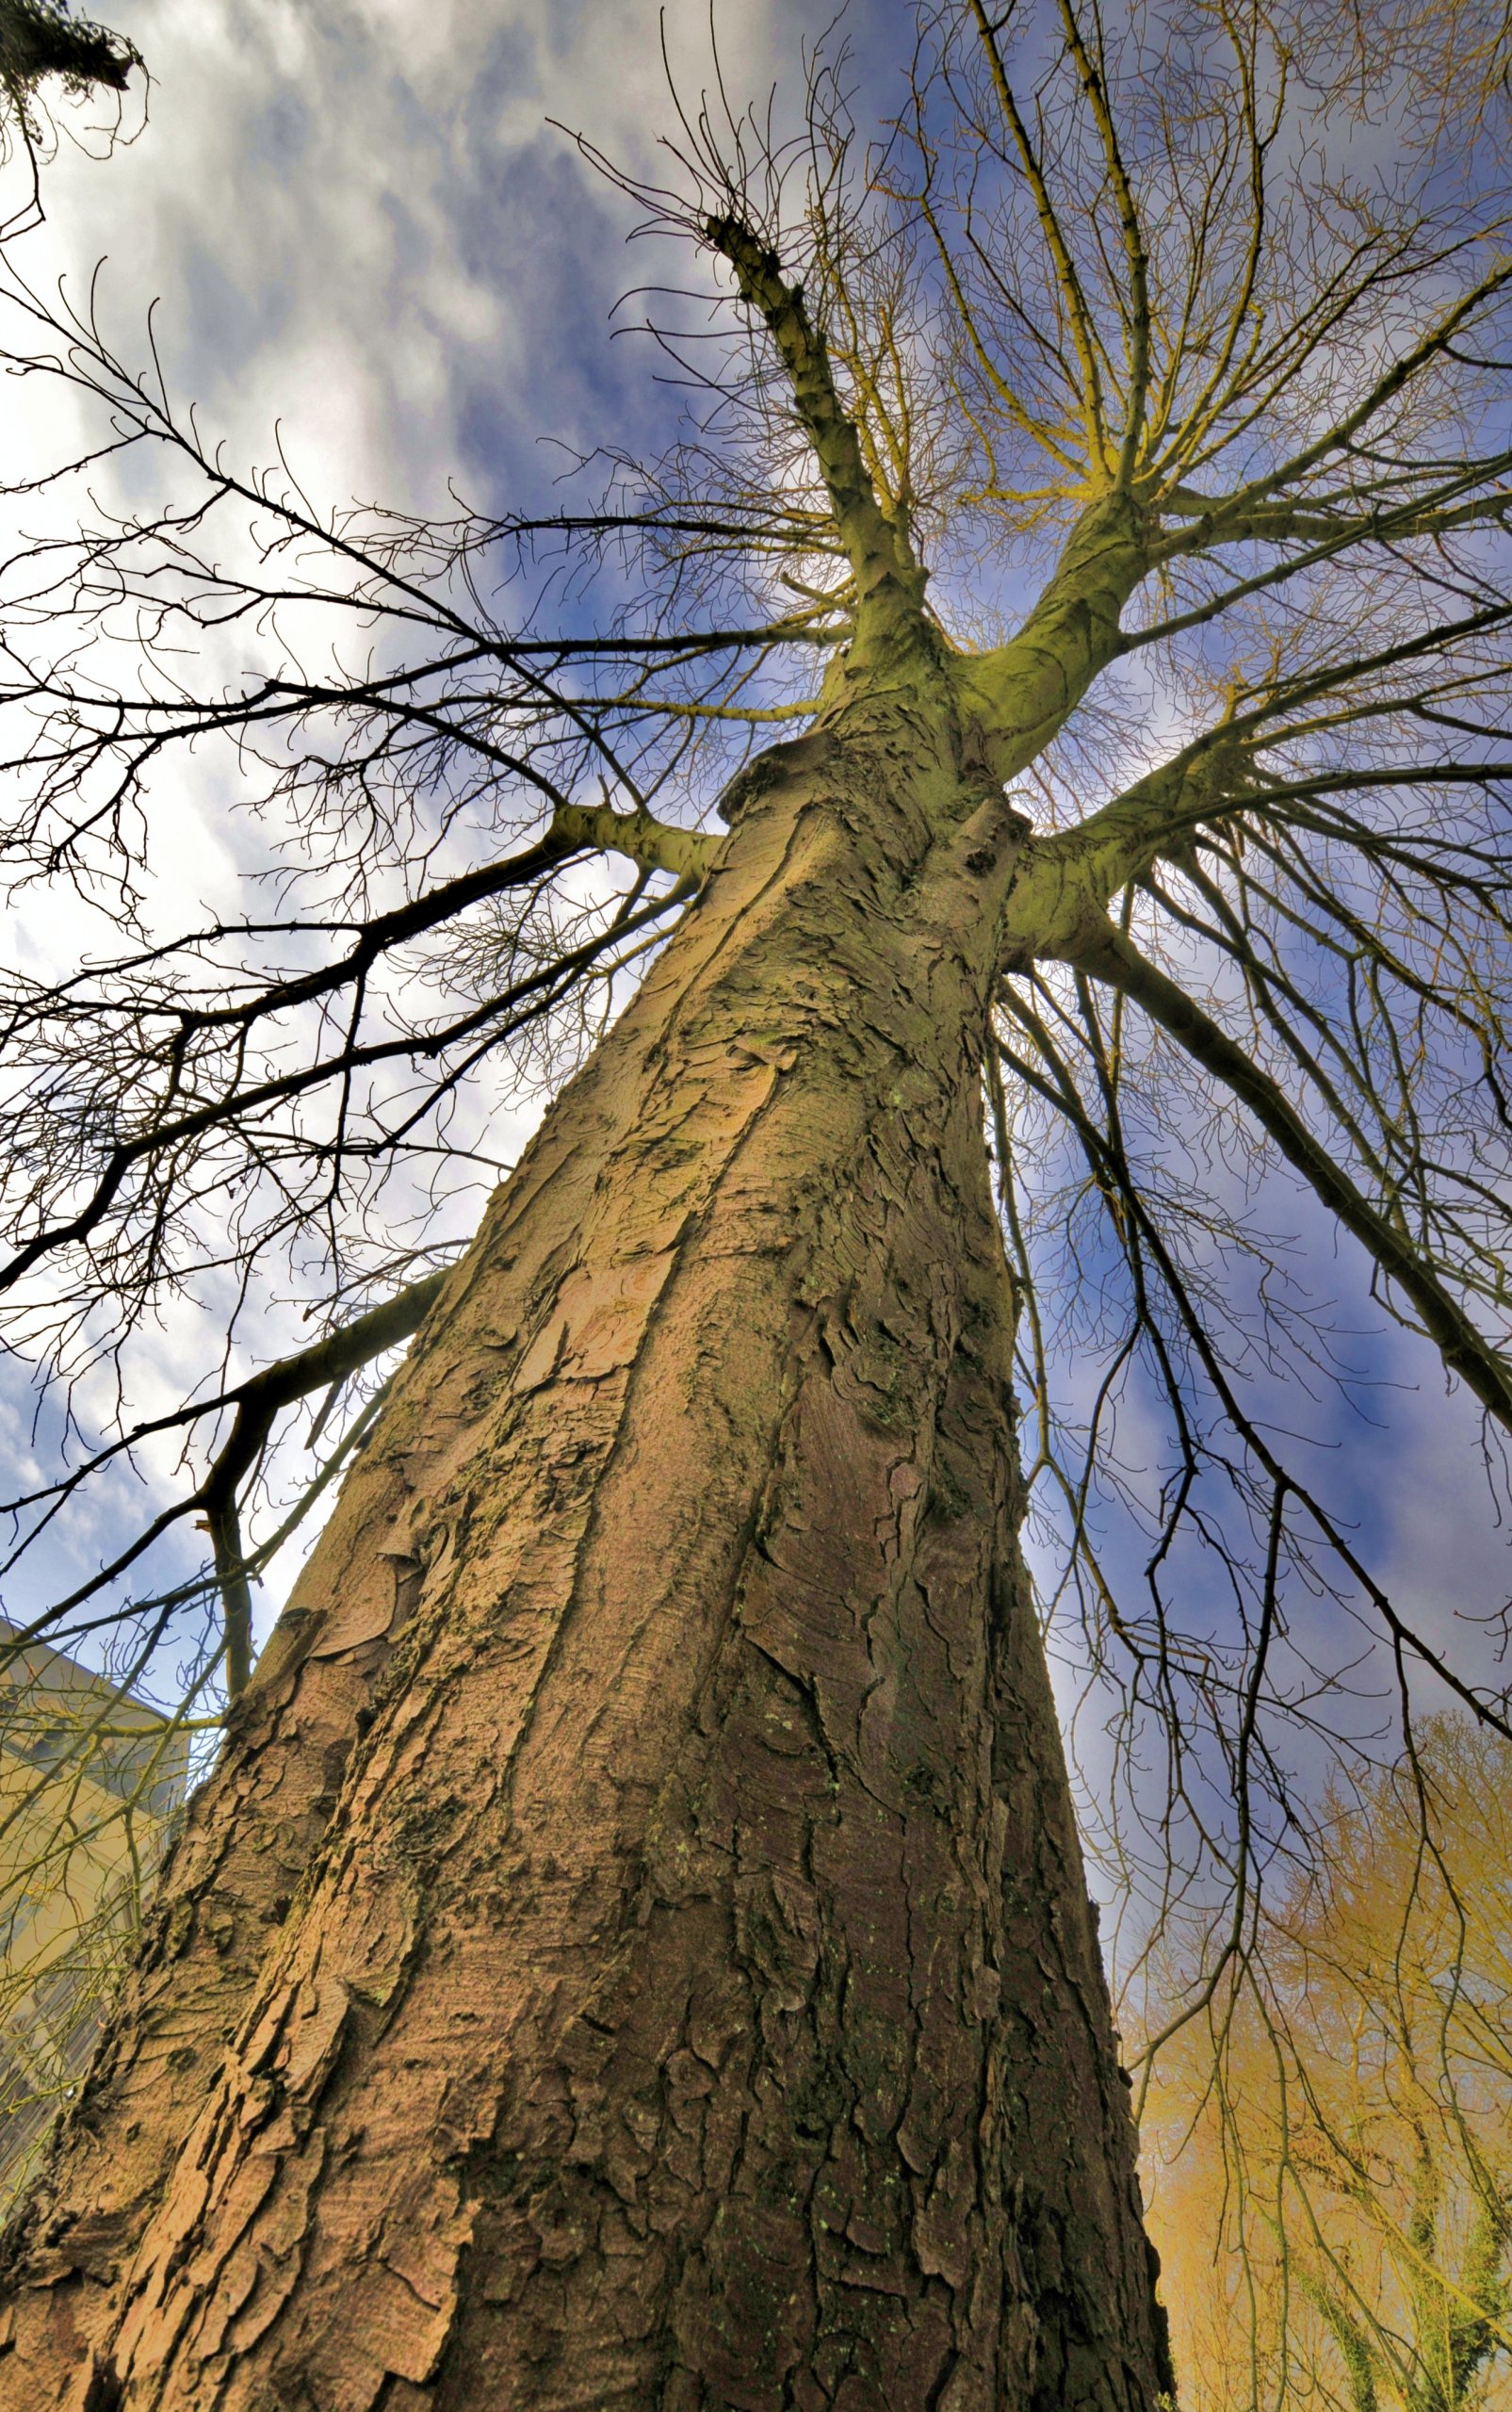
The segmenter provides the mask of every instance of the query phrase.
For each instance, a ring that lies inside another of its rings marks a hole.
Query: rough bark
[[[1133,2145],[1039,1639],[1018,1556],[1009,1288],[987,1186],[976,1077],[1016,836],[1000,793],[977,806],[937,737],[900,707],[772,757],[748,790],[724,862],[592,1067],[564,1094],[415,1349],[394,1407],[308,1571],[197,1817],[135,1996],[11,2253],[5,2412],[379,2412],[587,2407],[1147,2412],[1166,2378],[1133,2172]]]

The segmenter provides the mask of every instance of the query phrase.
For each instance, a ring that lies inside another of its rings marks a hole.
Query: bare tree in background
[[[1425,1727],[1415,1758],[1374,1781],[1358,1801],[1332,1801],[1328,1849],[1272,1905],[1262,1943],[1233,1961],[1204,2010],[1158,2064],[1141,2125],[1158,2173],[1149,2217],[1162,2244],[1184,2396],[1192,2410],[1322,2403],[1346,2412],[1488,2412],[1509,2402],[1512,2342],[1512,1758],[1502,1737],[1445,1718]]]
[[[9,2241],[0,2404],[22,2408],[793,2407],[1148,2407],[1171,2384],[1045,1645],[1066,1635],[1112,1723],[1100,1833],[1147,1912],[1216,1903],[1195,2015],[1250,1948],[1275,1875],[1310,1843],[1296,1754],[1379,1755],[1382,1668],[1405,1726],[1429,1692],[1506,1734],[1506,1698],[1380,1582],[1277,1404],[1354,1370],[1293,1269],[1296,1197],[1327,1212],[1386,1312],[1482,1411],[1490,1472],[1512,1417],[1504,1182],[1507,1166],[1508,193],[1492,101],[1413,78],[1407,16],[1301,28],[1225,6],[1016,17],[971,5],[924,10],[889,139],[865,151],[821,58],[793,142],[716,92],[675,128],[661,188],[623,182],[658,243],[688,246],[697,290],[658,303],[656,338],[689,394],[682,437],[649,465],[606,449],[552,517],[324,515],[284,471],[245,479],[79,318],[12,284],[12,362],[100,431],[80,476],[28,470],[41,536],[8,566],[8,865],[20,913],[63,895],[106,934],[62,977],[9,973],[3,1010],[9,1344],[73,1410],[56,1463],[9,1500],[22,1565],[127,1465],[182,1446],[181,1490],[32,1627],[175,1704],[176,1724],[227,1723],[103,2047]],[[267,841],[243,915],[165,928],[162,874],[193,765],[238,799],[238,844]],[[509,1099],[550,1091],[550,1110],[461,1254],[448,1242]],[[173,1403],[136,1415],[133,1369],[180,1299],[216,1334]],[[251,1585],[339,1473],[340,1497],[255,1666]],[[247,1371],[269,1304],[297,1297],[317,1321],[309,1345]],[[1026,1511],[1064,1571],[1038,1608],[1019,1552]]]

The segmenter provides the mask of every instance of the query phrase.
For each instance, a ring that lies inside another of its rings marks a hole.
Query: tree
[[[15,283],[12,366],[95,413],[128,497],[11,562],[12,877],[84,896],[111,921],[108,952],[7,991],[12,1338],[64,1390],[129,1353],[173,1296],[221,1305],[218,1359],[171,1410],[88,1430],[57,1474],[11,1499],[21,1549],[136,1452],[179,1438],[192,1478],[38,1626],[115,1636],[114,1673],[191,1660],[179,1719],[227,1721],[104,2047],[8,2244],[6,2406],[500,2405],[1148,2406],[1170,2384],[1101,1965],[1021,1526],[1030,1493],[1056,1516],[1090,1667],[1117,1700],[1118,1803],[1143,1809],[1165,1893],[1222,1898],[1231,1964],[1276,1861],[1309,1832],[1290,1755],[1299,1737],[1368,1757],[1379,1714],[1345,1688],[1363,1622],[1411,1713],[1429,1681],[1504,1733],[1502,1694],[1395,1602],[1282,1427],[1266,1383],[1352,1371],[1212,1155],[1284,1169],[1329,1214],[1394,1315],[1500,1430],[1512,1427],[1504,1262],[1507,470],[1497,353],[1511,275],[1497,121],[1468,144],[1459,96],[1402,82],[1403,20],[1304,31],[1220,7],[1104,24],[1085,6],[1015,24],[976,1],[924,14],[898,123],[868,153],[821,54],[796,139],[713,96],[681,114],[661,187],[619,175],[658,242],[691,246],[700,285],[654,332],[691,397],[682,435],[652,463],[595,455],[568,510],[431,522],[311,505],[286,470],[243,478],[95,326]],[[175,759],[219,745],[239,764],[281,883],[258,910],[163,933],[155,879]],[[551,1109],[457,1263],[441,1242],[507,1079],[554,1086]],[[343,1463],[341,1496],[254,1670],[249,1584]],[[244,1376],[231,1351],[282,1285],[320,1296],[317,1340]],[[305,1399],[330,1453],[302,1501],[258,1489]],[[1143,1596],[1102,1537],[1118,1501],[1149,1528]],[[140,1588],[196,1519],[212,1562]],[[1167,1423],[1142,1488],[1119,1408]],[[1016,1346],[1034,1408],[1022,1466],[1012,1393]],[[1066,1348],[1083,1375],[1081,1414],[1055,1412]]]
[[[1507,2153],[1512,1996],[1506,1944],[1512,1868],[1507,1750],[1501,1738],[1444,1719],[1425,1731],[1417,1758],[1375,1780],[1359,1800],[1333,1802],[1331,1852],[1277,1904],[1274,1934],[1223,1982],[1159,2070],[1146,2103],[1143,2132],[1159,2163],[1151,2223],[1162,2241],[1184,2396],[1194,2408],[1320,2401],[1347,2412],[1456,2412],[1504,2402],[1512,2330],[1512,2168]]]
[[[0,164],[19,139],[29,171],[29,194],[25,204],[0,222],[0,240],[30,228],[41,219],[40,155],[49,130],[41,88],[57,82],[69,97],[77,98],[105,91],[124,94],[132,67],[142,63],[133,45],[105,26],[73,16],[68,0],[0,0]]]
[[[99,2018],[114,1994],[169,1828],[184,1791],[186,1737],[179,1736],[177,1766],[160,1748],[159,1719],[35,1641],[9,1658],[0,1719],[0,1899],[6,1976],[0,2040],[0,2198],[8,2208],[25,2181],[58,2107],[68,2099],[97,2037]]]
[[[134,54],[121,39],[101,26],[73,18],[64,0],[55,7],[49,0],[8,0],[0,18],[0,54],[4,59],[4,76],[13,101],[21,106],[43,79],[55,75],[83,90],[101,85],[123,92]]]

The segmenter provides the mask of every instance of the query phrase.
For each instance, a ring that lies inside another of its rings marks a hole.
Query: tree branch
[[[692,884],[700,883],[716,862],[723,839],[663,823],[643,807],[624,814],[606,804],[594,807],[564,803],[556,807],[549,838],[564,840],[572,850],[586,849],[622,854],[645,871],[661,870]]]
[[[733,269],[742,301],[761,315],[772,335],[788,378],[797,414],[813,448],[856,586],[858,637],[865,638],[867,621],[884,621],[892,631],[918,637],[922,629],[921,607],[925,579],[900,525],[884,513],[864,464],[856,432],[837,396],[822,334],[810,324],[801,286],[786,282],[778,260],[733,213],[707,220],[707,238]]]
[[[1358,1190],[1275,1084],[1195,1001],[1139,952],[1129,937],[1106,925],[1077,958],[1081,968],[1130,998],[1241,1100],[1283,1155],[1408,1299],[1446,1363],[1504,1428],[1512,1432],[1512,1374],[1417,1251]]]
[[[211,1539],[225,1622],[227,1693],[233,1701],[245,1687],[252,1669],[252,1600],[240,1529],[237,1492],[261,1456],[279,1412],[319,1389],[339,1386],[355,1371],[413,1335],[444,1288],[450,1267],[421,1279],[308,1348],[274,1362],[238,1387],[233,1428],[198,1490],[178,1512],[201,1509]]]

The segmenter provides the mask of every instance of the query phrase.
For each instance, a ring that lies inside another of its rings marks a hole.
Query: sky
[[[615,160],[646,170],[671,112],[653,0],[366,0],[311,9],[291,0],[121,0],[110,20],[138,43],[153,73],[149,123],[101,165],[65,141],[48,174],[49,236],[33,249],[80,277],[105,258],[110,318],[129,326],[160,296],[157,334],[171,373],[217,428],[252,455],[266,451],[275,420],[311,486],[423,509],[443,503],[448,478],[481,499],[541,484],[543,436],[589,447],[647,410],[645,381],[610,342],[610,312],[639,269],[622,245],[634,213],[580,158],[566,130],[582,131]],[[801,44],[821,33],[835,12],[825,0],[746,0],[719,13],[719,54],[731,90],[759,94],[791,73]],[[707,9],[680,0],[664,12],[669,57],[685,91],[707,83],[711,60]]]
[[[242,461],[267,463],[277,442],[313,495],[374,499],[418,511],[445,508],[448,487],[496,509],[542,499],[567,448],[652,441],[673,404],[653,381],[644,345],[613,337],[615,302],[656,263],[623,245],[632,211],[583,161],[559,120],[636,171],[655,169],[655,137],[670,121],[656,6],[639,0],[370,0],[313,8],[281,0],[122,0],[106,15],[139,46],[154,77],[144,123],[136,91],[126,106],[131,139],[112,150],[89,129],[98,108],[72,112],[46,176],[47,227],[26,239],[24,268],[38,285],[61,275],[80,294],[102,261],[96,288],[104,322],[126,357],[142,357],[148,308],[168,384]],[[1311,1210],[1290,1209],[1318,1300],[1334,1299],[1350,1328],[1377,1331],[1366,1351],[1373,1372],[1405,1387],[1374,1393],[1369,1411],[1333,1402],[1308,1413],[1328,1486],[1414,1611],[1444,1635],[1464,1606],[1496,1607],[1511,1589],[1505,1548],[1478,1470],[1474,1417],[1444,1393],[1425,1356],[1379,1332],[1356,1260]],[[732,91],[793,93],[801,48],[829,25],[831,0],[746,0],[717,12],[722,69]],[[240,839],[209,787],[185,787],[174,874],[182,898],[214,903],[235,893]],[[886,93],[900,12],[875,2],[847,16],[864,108]],[[710,73],[707,8],[675,1],[664,21],[682,88],[695,92]],[[171,1316],[138,1365],[139,1406],[174,1398],[179,1350]],[[0,1440],[25,1455],[29,1393],[15,1366],[0,1369]],[[84,1521],[61,1538],[55,1566],[86,1561],[101,1531]],[[65,929],[26,927],[15,941],[37,962],[72,942]],[[279,1569],[261,1598],[266,1622],[289,1569]],[[27,426],[23,396],[11,432]]]

